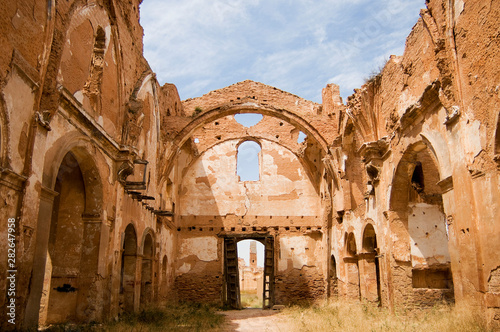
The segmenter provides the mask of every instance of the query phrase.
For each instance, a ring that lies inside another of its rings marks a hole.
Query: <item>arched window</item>
[[[259,164],[260,160],[259,155],[261,148],[257,142],[249,140],[242,143],[238,146],[237,161],[237,174],[239,177],[239,181],[259,181],[260,177],[260,173]]]

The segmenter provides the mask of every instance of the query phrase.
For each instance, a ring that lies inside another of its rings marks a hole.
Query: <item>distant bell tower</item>
[[[250,244],[250,267],[252,268],[256,268],[257,264],[257,246],[256,241],[252,241]]]

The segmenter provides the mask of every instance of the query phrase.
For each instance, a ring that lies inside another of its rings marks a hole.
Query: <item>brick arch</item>
[[[123,231],[121,242],[121,255],[120,282],[120,301],[123,306],[123,310],[126,312],[131,312],[135,310],[136,306],[136,293],[135,289],[137,281],[136,279],[138,247],[138,240],[136,228],[132,221],[130,222]]]
[[[177,153],[179,148],[186,142],[199,127],[205,124],[227,116],[242,113],[256,113],[275,117],[283,120],[298,128],[302,131],[309,137],[313,137],[315,141],[319,144],[325,155],[329,153],[328,144],[319,131],[301,116],[293,112],[283,109],[279,109],[272,106],[252,103],[246,103],[242,102],[237,104],[233,103],[223,105],[212,109],[205,112],[188,123],[177,135],[173,140],[172,147],[168,152],[165,160],[172,161]],[[174,163],[168,162],[165,166],[163,174],[169,174]]]
[[[373,252],[377,249],[376,233],[375,229],[372,223],[368,222],[365,226],[362,235],[363,233],[362,242],[362,250],[365,252]]]
[[[411,177],[418,161],[416,156],[421,152],[425,152],[426,157],[425,169],[426,169],[425,173],[435,175],[439,182],[440,176],[440,168],[436,157],[434,153],[434,149],[423,141],[418,141],[408,146],[408,147],[399,161],[393,178],[390,196],[390,210],[393,211],[406,213],[407,207],[409,200],[409,192]]]
[[[155,233],[151,228],[147,228],[143,234],[142,243],[140,249],[140,254],[142,255],[141,274],[140,304],[141,306],[145,306],[153,301],[154,293],[154,289],[155,279],[154,275],[155,257]]]
[[[358,250],[355,237],[354,232],[350,232],[346,234],[345,239],[345,245],[344,252],[346,257],[354,257],[358,252]]]
[[[120,247],[124,250],[126,245],[129,249],[130,247],[130,243],[127,243],[127,234],[132,236],[132,234],[135,239],[134,241],[135,245],[134,254],[138,254],[139,247],[138,243],[137,230],[135,225],[133,221],[129,223],[125,225],[127,226],[123,229],[122,233],[123,235],[121,239],[121,243]],[[130,253],[130,250],[127,251]]]
[[[97,165],[95,158],[95,154],[91,153],[93,146],[87,138],[81,137],[77,132],[72,132],[58,139],[50,149],[46,152],[43,177],[42,182],[45,187],[50,189],[54,188],[57,176],[60,171],[60,167],[63,159],[70,151],[74,156],[82,173],[85,186],[85,209],[84,214],[90,217],[98,217],[102,216],[103,204],[103,193],[102,176]]]
[[[138,254],[142,255],[146,254],[144,252],[144,247],[146,239],[147,235],[151,236],[152,241],[153,244],[151,257],[154,257],[155,253],[154,243],[156,239],[156,235],[152,228],[149,227],[144,230],[144,231],[141,239],[140,246],[138,250]]]

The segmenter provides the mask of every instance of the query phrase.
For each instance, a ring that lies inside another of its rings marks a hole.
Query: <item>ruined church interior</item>
[[[263,248],[263,276],[259,282],[263,308],[332,298],[372,302],[390,310],[433,307],[436,303],[469,304],[480,309],[490,326],[500,326],[500,0],[428,0],[406,41],[404,54],[391,56],[383,69],[343,101],[336,83],[324,86],[320,104],[262,83],[246,80],[195,98],[180,100],[175,83],[160,85],[143,54],[143,30],[139,23],[139,0],[73,0],[65,1],[19,0],[0,3],[0,234],[8,236],[8,219],[15,218],[17,277],[15,302],[17,329],[69,322],[107,321],[153,304],[174,303],[180,300],[241,308],[238,242],[255,239]],[[0,306],[6,317],[9,300],[8,241],[0,240]],[[240,152],[243,145],[253,146],[255,175],[249,180],[237,171],[246,162]],[[250,114],[260,119],[250,127],[237,119]],[[10,326],[0,317],[0,330]]]

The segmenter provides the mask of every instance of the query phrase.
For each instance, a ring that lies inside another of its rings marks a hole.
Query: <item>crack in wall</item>
[[[248,195],[248,187],[246,186],[246,182],[243,183],[245,190],[245,214],[244,212],[243,217],[246,216],[251,207],[251,203],[250,199]]]

